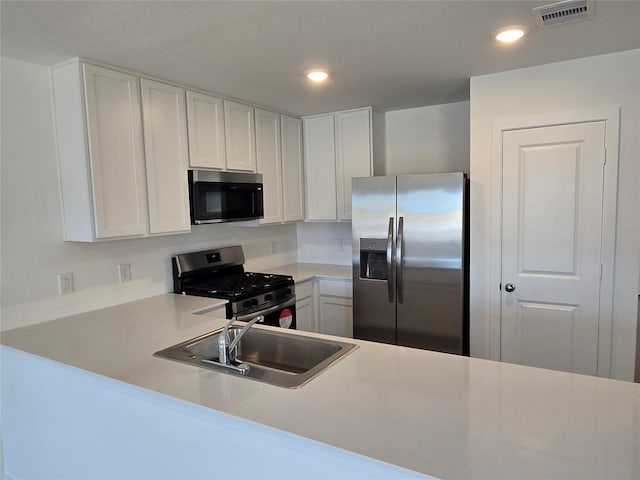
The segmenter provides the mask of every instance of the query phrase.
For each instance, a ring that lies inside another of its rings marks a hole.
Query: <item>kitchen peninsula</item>
[[[166,294],[9,331],[2,333],[2,422],[5,471],[13,479],[42,478],[43,473],[66,478],[244,478],[258,475],[262,478],[414,478],[420,473],[446,479],[573,479],[631,479],[640,477],[640,385],[623,382],[355,340],[358,348],[299,389],[286,389],[153,357],[155,351],[224,326],[224,312],[219,300]],[[193,314],[208,309],[209,315]]]

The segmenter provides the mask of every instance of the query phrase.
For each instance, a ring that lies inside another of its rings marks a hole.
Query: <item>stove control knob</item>
[[[251,299],[243,302],[243,307],[245,308],[249,308],[258,305],[258,300],[256,299]]]

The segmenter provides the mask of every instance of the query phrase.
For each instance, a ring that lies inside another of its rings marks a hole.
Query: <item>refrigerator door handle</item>
[[[393,244],[394,222],[394,217],[389,217],[388,232],[387,245],[386,252],[387,274],[387,278],[388,292],[389,302],[392,303],[395,301],[394,293],[393,270]]]
[[[396,273],[397,293],[398,303],[403,303],[403,229],[404,217],[400,216],[398,219],[398,231],[397,235],[396,256]]]

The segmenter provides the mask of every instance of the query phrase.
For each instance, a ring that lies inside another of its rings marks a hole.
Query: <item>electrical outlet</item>
[[[343,238],[339,238],[338,241],[338,247],[340,251],[344,251],[345,247],[345,240]]]
[[[118,266],[119,278],[120,283],[122,283],[127,282],[131,280],[131,273],[130,264],[119,264]]]
[[[58,290],[60,295],[71,293],[74,291],[73,278],[73,273],[69,272],[70,273],[59,273],[57,279],[58,277]]]

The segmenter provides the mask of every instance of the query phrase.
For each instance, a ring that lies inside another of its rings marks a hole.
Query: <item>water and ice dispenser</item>
[[[387,257],[387,244],[388,240],[385,238],[360,238],[360,279],[388,280]]]

